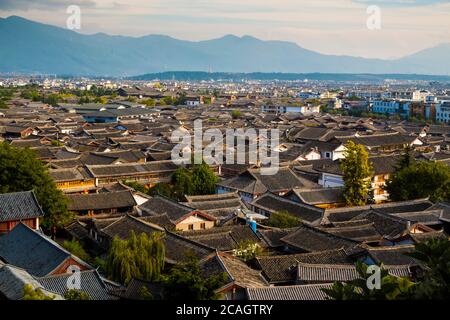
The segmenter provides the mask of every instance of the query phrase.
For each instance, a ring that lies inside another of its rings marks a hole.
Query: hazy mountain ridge
[[[381,60],[344,56],[326,55],[305,49],[292,42],[276,41],[263,41],[250,36],[239,37],[230,35],[217,39],[195,42],[175,39],[165,35],[152,35],[141,37],[112,36],[101,33],[90,35],[84,35],[65,29],[34,22],[15,16],[0,20],[0,38],[2,42],[0,49],[0,72],[40,73],[55,74],[121,76],[128,76],[177,70],[182,71],[215,70],[213,71],[249,73],[256,72],[315,73],[417,73],[435,75],[450,75],[450,64],[448,60],[450,53],[450,44],[443,44],[397,60]]]

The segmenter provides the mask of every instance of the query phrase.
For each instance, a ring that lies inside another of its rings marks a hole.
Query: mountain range
[[[218,39],[197,42],[181,40],[162,35],[150,35],[141,37],[113,36],[101,33],[90,35],[81,34],[67,29],[35,22],[16,16],[0,19],[0,37],[2,44],[0,48],[0,73],[32,73],[83,76],[106,76],[123,77],[168,71],[205,71],[211,68],[215,71],[228,72],[330,73],[416,74],[439,75],[450,75],[450,43],[442,44],[396,60],[369,59],[349,56],[327,55],[305,49],[294,43],[282,41],[265,41],[249,36],[240,37],[228,35]]]

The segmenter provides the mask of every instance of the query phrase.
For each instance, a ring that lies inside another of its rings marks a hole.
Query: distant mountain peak
[[[450,74],[450,66],[448,62],[450,43],[444,43],[404,58],[393,60],[368,59],[348,56],[326,55],[305,49],[293,42],[283,41],[265,41],[249,35],[239,36],[229,34],[217,39],[201,41],[193,41],[179,40],[166,35],[151,35],[140,37],[114,36],[101,33],[86,35],[58,27],[28,20],[18,16],[12,16],[0,20],[0,38],[2,42],[0,49],[0,72],[11,72],[78,75],[127,76],[175,70],[181,71],[206,70],[210,67],[217,71],[250,73],[255,72],[306,73],[413,73],[441,75]]]

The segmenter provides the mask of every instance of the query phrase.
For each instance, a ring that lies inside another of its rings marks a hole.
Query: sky
[[[0,18],[16,15],[33,20],[66,28],[69,15],[66,11],[69,5],[79,5],[81,12],[81,29],[76,31],[86,34],[101,33],[117,35],[140,36],[152,34],[164,34],[180,39],[196,41],[218,38],[228,34],[233,34],[238,36],[249,35],[265,40],[282,40],[294,42],[305,48],[327,54],[335,54],[387,59],[399,58],[442,43],[450,43],[450,0],[0,0]],[[367,20],[374,22],[378,15],[379,8],[379,28],[368,28]]]

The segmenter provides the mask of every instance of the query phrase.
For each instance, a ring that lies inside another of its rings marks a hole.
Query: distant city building
[[[408,117],[410,113],[410,108],[411,102],[392,100],[375,100],[377,101],[373,101],[372,108],[372,112],[382,114],[386,114],[391,115],[398,114],[403,117]]]
[[[308,114],[319,113],[320,111],[320,106],[317,105],[317,106],[309,104],[305,105],[271,105],[265,104],[261,107],[261,111],[267,113],[281,114],[288,113],[295,113]]]

